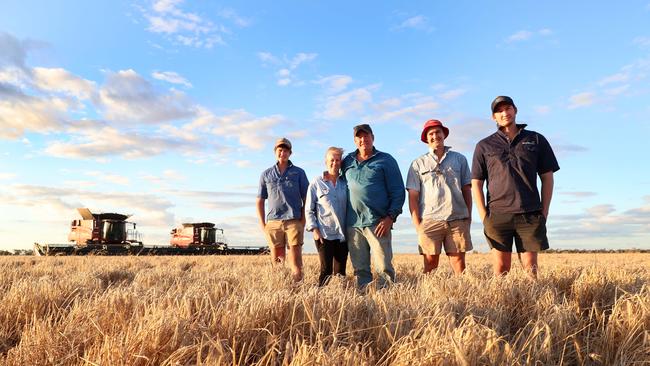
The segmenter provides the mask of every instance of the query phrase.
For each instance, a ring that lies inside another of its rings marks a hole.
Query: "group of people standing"
[[[319,285],[325,285],[332,275],[345,275],[347,258],[349,254],[358,288],[363,288],[373,281],[373,268],[378,287],[388,286],[395,281],[391,230],[402,210],[408,192],[409,211],[418,236],[419,253],[423,256],[425,273],[437,268],[443,248],[454,272],[459,275],[465,268],[465,253],[473,249],[470,231],[472,208],[472,194],[484,227],[484,233],[493,254],[494,274],[505,274],[511,267],[513,241],[523,267],[535,278],[537,271],[537,253],[549,247],[546,231],[546,223],[553,191],[553,173],[560,169],[551,146],[541,134],[526,129],[526,124],[516,124],[517,107],[511,97],[499,96],[491,103],[492,119],[497,123],[497,131],[477,143],[470,170],[466,157],[443,144],[451,131],[442,122],[436,119],[425,122],[420,138],[428,147],[428,151],[413,161],[409,168],[405,185],[396,160],[389,154],[375,149],[375,135],[368,123],[353,127],[353,136],[356,150],[344,156],[343,149],[336,147],[328,148],[325,155],[326,170],[309,184],[305,171],[289,161],[292,150],[291,142],[285,138],[278,139],[273,147],[277,163],[261,174],[257,202],[258,219],[270,247],[272,260],[277,263],[289,262],[295,282],[303,279],[302,250],[304,230],[312,232],[321,264]],[[541,196],[537,186],[537,176],[541,180]],[[264,207],[268,199],[268,213]]]

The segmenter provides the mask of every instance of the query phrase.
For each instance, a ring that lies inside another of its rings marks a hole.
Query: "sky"
[[[339,146],[354,152],[352,127],[365,122],[373,127],[377,149],[390,153],[398,161],[404,180],[410,163],[428,149],[418,138],[425,120],[437,118],[451,129],[446,144],[471,160],[476,142],[497,130],[488,106],[497,95],[511,95],[518,108],[517,120],[548,138],[560,163],[547,226],[552,249],[650,249],[650,171],[646,159],[650,126],[650,2],[538,1],[217,1],[164,0],[156,1],[1,1],[0,34],[0,249],[30,249],[33,243],[65,243],[71,220],[79,218],[76,208],[131,214],[146,244],[168,244],[170,229],[183,222],[209,221],[224,229],[230,245],[266,245],[256,217],[255,204],[260,172],[274,164],[273,143],[279,137],[289,137],[293,145],[292,163],[304,169],[311,180],[323,171],[326,147]],[[417,253],[416,235],[406,205],[392,233],[396,253]],[[479,221],[472,223],[473,245],[478,252],[489,251]],[[304,251],[316,252],[309,233]]]

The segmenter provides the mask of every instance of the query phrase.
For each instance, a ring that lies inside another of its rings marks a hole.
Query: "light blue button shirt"
[[[450,151],[449,147],[445,147],[445,153],[439,162],[432,151],[419,157],[412,162],[407,175],[406,189],[420,192],[419,209],[421,218],[442,221],[449,221],[468,218],[469,214],[462,192],[462,187],[471,184],[471,176],[466,157],[458,152]]]
[[[347,185],[345,179],[339,178],[335,186],[321,175],[316,178],[309,184],[306,203],[306,227],[307,231],[312,231],[317,227],[325,240],[345,240],[345,230],[347,199]]]

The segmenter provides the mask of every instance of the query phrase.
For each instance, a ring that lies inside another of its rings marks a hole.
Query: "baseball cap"
[[[282,137],[277,140],[274,146],[274,150],[281,146],[284,146],[290,150],[292,149],[292,146],[290,141],[286,138]]]
[[[491,105],[492,114],[493,113],[495,113],[495,110],[498,105],[502,103],[506,103],[513,106],[515,109],[516,107],[513,100],[513,99],[507,96],[497,96],[493,101]]]
[[[421,135],[421,141],[428,143],[426,136],[427,132],[428,129],[434,127],[441,127],[445,136],[445,138],[447,138],[449,134],[449,129],[442,124],[443,123],[438,120],[433,119],[426,122],[425,121]]]
[[[367,133],[371,135],[374,135],[371,128],[368,124],[361,124],[359,125],[358,125],[353,128],[354,136],[356,137],[358,133],[358,132],[362,131]]]

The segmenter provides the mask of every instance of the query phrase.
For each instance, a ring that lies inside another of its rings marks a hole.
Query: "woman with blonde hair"
[[[345,179],[341,176],[340,171],[343,149],[336,147],[329,147],[325,155],[325,162],[327,170],[313,180],[308,188],[306,203],[306,230],[312,232],[320,260],[320,267],[319,286],[324,286],[332,275],[338,275],[345,276],[345,272],[348,253],[348,249],[345,234],[347,198],[347,185]]]

